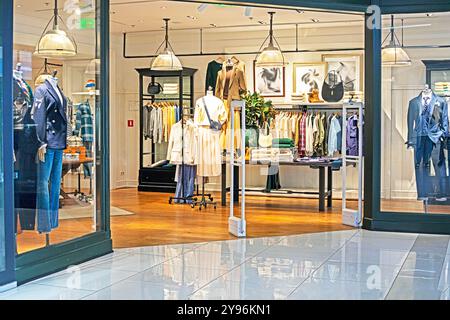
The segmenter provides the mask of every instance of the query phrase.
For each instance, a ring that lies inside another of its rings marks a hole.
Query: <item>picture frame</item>
[[[261,95],[263,97],[270,98],[285,97],[286,88],[285,81],[285,73],[286,71],[284,66],[262,67],[256,66],[256,61],[253,61],[253,79],[254,91]]]
[[[321,90],[325,79],[326,73],[326,63],[322,62],[309,62],[307,63],[293,63],[293,82],[292,86],[294,94],[306,94],[311,93],[313,89],[318,89],[321,96]]]
[[[364,72],[363,59],[363,54],[322,54],[322,61],[327,64],[326,75],[329,71],[333,70],[337,71],[341,76],[344,83],[344,92],[357,91],[364,91],[363,72]]]

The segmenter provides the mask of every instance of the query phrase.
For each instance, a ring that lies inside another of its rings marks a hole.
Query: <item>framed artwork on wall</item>
[[[278,66],[268,67],[259,67],[255,65],[256,61],[253,62],[254,78],[254,91],[258,93],[263,97],[285,97],[285,67]]]
[[[349,54],[345,55],[335,54],[327,54],[322,56],[322,60],[327,66],[326,74],[331,71],[336,71],[341,77],[344,84],[344,92],[357,91],[363,91],[363,54]]]
[[[293,93],[298,94],[306,94],[311,93],[315,88],[320,92],[322,88],[326,74],[326,64],[323,62],[315,62],[311,63],[293,63]]]

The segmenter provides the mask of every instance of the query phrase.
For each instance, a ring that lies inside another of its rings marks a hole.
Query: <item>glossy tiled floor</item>
[[[69,269],[0,294],[0,299],[260,299],[450,299],[450,255],[449,236],[371,232],[363,230],[351,230],[294,236],[248,239],[181,245],[159,246],[115,250],[112,254]]]

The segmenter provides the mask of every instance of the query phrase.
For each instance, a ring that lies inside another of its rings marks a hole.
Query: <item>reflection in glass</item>
[[[95,218],[95,160],[96,123],[99,101],[99,62],[97,50],[96,23],[96,0],[76,1],[59,1],[58,26],[63,26],[73,43],[66,50],[77,53],[74,57],[35,51],[36,44],[42,45],[48,34],[41,39],[39,34],[35,35],[31,42],[26,39],[28,21],[36,21],[35,27],[42,32],[54,12],[46,10],[30,10],[34,1],[28,0],[15,7],[14,44],[14,65],[13,76],[14,145],[15,231],[17,235],[17,249],[19,254],[28,251],[74,239],[96,231],[97,225]],[[76,43],[84,43],[77,48]]]
[[[450,71],[450,64],[445,69],[445,63],[450,57],[450,50],[444,47],[450,43],[449,33],[439,24],[449,18],[450,13],[441,13],[431,17],[420,18],[416,15],[408,15],[396,16],[396,21],[403,20],[405,26],[401,32],[404,36],[404,42],[408,44],[408,54],[412,61],[411,65],[401,68],[383,67],[382,134],[382,193],[381,210],[389,212],[434,213],[450,214],[450,159],[448,151],[450,144],[448,105],[450,83],[447,76]],[[385,17],[383,22],[387,27],[392,19]],[[431,38],[430,34],[442,36]]]

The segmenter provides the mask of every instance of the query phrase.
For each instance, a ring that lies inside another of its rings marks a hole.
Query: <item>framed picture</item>
[[[362,57],[364,56],[358,54],[354,55],[348,55],[330,54],[328,55],[322,55],[322,61],[327,64],[327,68],[326,73],[328,74],[329,71],[335,70],[341,77],[343,81],[344,85],[344,92],[355,91],[363,91],[363,62]]]
[[[256,61],[254,61],[254,88],[255,92],[259,93],[263,97],[285,97],[285,67],[278,66],[270,67],[260,67],[256,66]]]
[[[309,93],[316,88],[320,93],[324,82],[326,71],[326,64],[322,62],[315,63],[293,63],[293,92],[296,94],[300,94]]]

